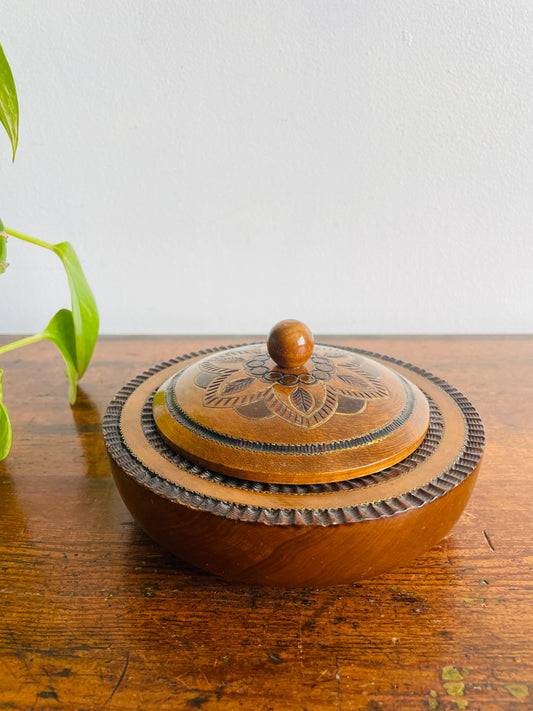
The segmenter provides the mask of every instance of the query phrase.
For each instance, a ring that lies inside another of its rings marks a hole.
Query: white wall
[[[533,316],[533,5],[530,0],[85,0],[0,0],[0,37],[16,78],[21,108],[20,148],[13,166],[7,136],[0,136],[0,215],[7,225],[52,241],[70,240],[74,243],[98,299],[103,333],[262,333],[281,317],[301,317],[317,332],[384,333],[449,333],[532,332]],[[11,240],[10,269],[2,278],[0,332],[37,331],[69,298],[54,257]]]

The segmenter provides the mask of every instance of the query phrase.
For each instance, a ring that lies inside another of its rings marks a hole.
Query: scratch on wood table
[[[125,676],[129,663],[130,656],[129,651],[126,653],[126,657],[123,669],[110,695],[101,708],[103,708],[108,705],[108,704],[112,699],[116,692],[119,688]]]

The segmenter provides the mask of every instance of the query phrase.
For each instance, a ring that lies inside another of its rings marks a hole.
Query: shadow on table
[[[442,654],[452,645],[458,630],[456,611],[462,572],[451,564],[448,557],[450,541],[446,541],[407,567],[372,580],[330,588],[283,588],[257,587],[225,582],[193,568],[161,550],[141,532],[131,530],[137,545],[144,549],[144,557],[125,577],[125,586],[137,594],[127,600],[123,620],[125,633],[141,644],[140,653],[148,655],[157,647],[169,662],[180,668],[195,661],[193,677],[201,670],[207,677],[232,675],[235,670],[228,660],[238,661],[248,673],[253,673],[254,665],[276,668],[277,675],[296,665],[303,674],[302,662],[320,655],[332,663],[339,655],[351,658],[362,654],[393,659],[411,646],[427,657]]]
[[[78,397],[76,402],[71,408],[74,421],[85,460],[86,474],[91,477],[110,477],[110,469],[102,434],[102,415],[98,406],[82,387],[78,387]]]
[[[28,528],[27,519],[25,514],[19,503],[16,489],[11,472],[11,466],[8,458],[0,463],[0,522],[1,540],[3,544],[8,544],[12,542],[28,541]]]

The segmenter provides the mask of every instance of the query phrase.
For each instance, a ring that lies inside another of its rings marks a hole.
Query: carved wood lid
[[[370,474],[395,464],[414,452],[426,434],[430,414],[428,401],[419,388],[395,371],[375,360],[339,347],[315,345],[309,329],[299,321],[282,321],[272,329],[267,342],[232,348],[184,363],[156,392],[153,401],[153,415],[160,434],[169,445],[189,460],[214,471],[251,481],[286,484],[307,484],[339,481]]]

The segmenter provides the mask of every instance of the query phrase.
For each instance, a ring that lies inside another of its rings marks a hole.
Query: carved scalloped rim
[[[484,428],[480,417],[473,405],[462,393],[442,379],[419,367],[388,356],[361,349],[339,346],[335,347],[398,365],[414,372],[431,381],[443,390],[456,402],[464,417],[466,426],[466,437],[462,448],[452,466],[424,485],[396,497],[362,505],[327,509],[274,509],[236,504],[196,493],[166,480],[142,464],[124,444],[120,427],[120,417],[123,406],[132,393],[148,378],[164,369],[190,359],[238,347],[229,345],[206,349],[180,356],[158,364],[138,375],[121,388],[109,405],[103,420],[104,441],[109,454],[120,468],[142,485],[147,487],[155,493],[176,503],[234,520],[271,525],[294,526],[316,525],[327,526],[386,518],[408,510],[418,508],[437,499],[460,484],[474,471],[482,456],[485,442]]]
[[[227,487],[256,492],[279,493],[294,495],[304,495],[366,488],[399,476],[413,469],[434,453],[441,441],[444,433],[444,422],[442,414],[434,401],[428,397],[430,409],[430,423],[424,439],[417,449],[403,460],[388,468],[374,473],[338,482],[303,484],[278,484],[246,480],[213,471],[191,462],[174,450],[162,439],[153,415],[153,401],[155,391],[147,399],[141,412],[141,425],[145,438],[150,446],[173,465],[199,477]]]

